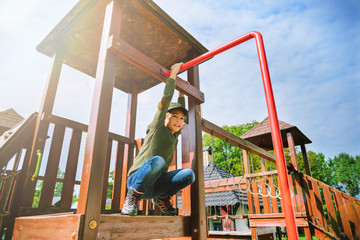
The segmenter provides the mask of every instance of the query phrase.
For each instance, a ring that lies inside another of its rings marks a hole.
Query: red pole
[[[298,233],[295,218],[294,210],[291,199],[290,190],[286,165],[283,149],[282,141],[275,104],[270,77],[264,46],[261,34],[255,31],[252,31],[233,40],[217,48],[191,60],[183,64],[179,71],[181,72],[214,56],[231,48],[249,40],[255,38],[264,88],[265,95],[269,117],[271,132],[275,155],[281,193],[283,201],[282,201],[286,224],[288,238],[294,240],[298,240]],[[165,69],[161,69],[161,73],[168,77],[171,71],[166,71]]]

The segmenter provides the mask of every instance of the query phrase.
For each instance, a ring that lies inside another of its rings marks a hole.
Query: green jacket
[[[175,84],[175,80],[171,78],[168,78],[165,87],[162,99],[161,100],[158,105],[158,109],[156,113],[152,122],[148,126],[144,143],[141,148],[139,153],[135,159],[133,165],[129,170],[128,175],[129,176],[140,168],[141,165],[150,158],[155,156],[159,156],[163,158],[166,162],[164,171],[167,171],[171,163],[173,158],[174,152],[177,146],[178,138],[180,131],[173,134],[172,135],[168,128],[164,126],[165,116],[174,93]],[[185,108],[185,101],[184,97],[178,97],[178,103],[182,104]]]

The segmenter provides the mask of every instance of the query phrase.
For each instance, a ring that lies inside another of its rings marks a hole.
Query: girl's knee
[[[184,169],[186,176],[186,178],[189,184],[192,184],[195,180],[195,175],[192,169]]]
[[[163,170],[165,167],[165,161],[162,157],[158,156],[156,156],[152,158],[151,161],[152,161],[151,165],[153,169]]]

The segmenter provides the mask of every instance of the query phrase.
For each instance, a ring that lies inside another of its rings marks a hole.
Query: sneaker
[[[163,196],[161,197],[160,197],[153,199],[153,203],[157,206],[159,206],[163,214],[169,216],[173,216],[177,215],[177,208],[176,210],[173,206],[173,202],[170,196]]]
[[[125,201],[123,207],[121,211],[122,214],[127,215],[136,216],[138,211],[138,205],[143,193],[136,191],[134,188],[130,188],[127,193]]]

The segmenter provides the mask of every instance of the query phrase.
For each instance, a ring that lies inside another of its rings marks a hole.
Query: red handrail
[[[275,156],[278,173],[280,188],[282,195],[282,201],[285,218],[288,237],[290,239],[298,240],[298,233],[295,220],[294,208],[292,204],[286,164],[284,156],[282,140],[279,127],[277,113],[272,88],[264,46],[262,36],[259,32],[252,31],[237,38],[217,48],[191,60],[183,64],[180,69],[181,72],[214,56],[231,48],[247,41],[253,38],[255,38],[258,55],[259,59],[262,78],[264,87],[265,95],[269,117],[272,139],[274,147]],[[161,73],[169,78],[171,71],[166,71],[165,69],[161,69]]]

